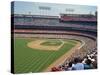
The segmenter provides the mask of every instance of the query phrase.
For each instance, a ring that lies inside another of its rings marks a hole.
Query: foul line
[[[63,42],[60,38],[59,40],[63,43],[58,47],[58,49],[61,48],[64,44],[64,40]]]

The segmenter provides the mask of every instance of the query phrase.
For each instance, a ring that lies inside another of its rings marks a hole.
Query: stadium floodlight
[[[39,9],[42,10],[51,10],[51,8],[46,6],[39,6]]]
[[[43,15],[48,15],[48,11],[52,10],[51,9],[50,7],[46,6],[39,6],[39,8],[41,11],[41,13],[45,14]]]
[[[31,15],[31,12],[29,10],[28,14]]]
[[[69,9],[71,8],[67,9],[69,8],[65,9],[66,12],[69,12],[70,15],[70,12],[74,12],[74,9]]]
[[[73,12],[75,10],[73,9],[66,9],[66,11]]]

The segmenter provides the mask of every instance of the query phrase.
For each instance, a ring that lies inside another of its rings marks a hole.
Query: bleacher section
[[[42,30],[41,29],[46,30],[50,29],[48,30],[74,30],[87,31],[96,32],[97,30],[97,22],[90,22],[92,23],[88,22],[65,22],[67,23],[60,22],[60,18],[57,16],[43,16],[29,15],[12,15],[12,19],[14,19],[14,23],[13,21],[15,28],[16,29],[38,29]]]

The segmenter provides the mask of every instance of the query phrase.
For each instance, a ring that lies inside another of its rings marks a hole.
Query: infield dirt
[[[50,46],[42,45],[40,44],[46,42],[46,40],[36,40],[31,42],[30,42],[26,45],[29,47],[34,49],[43,50],[55,51],[59,50],[63,45],[64,43],[65,42],[61,41],[61,45],[57,46]]]

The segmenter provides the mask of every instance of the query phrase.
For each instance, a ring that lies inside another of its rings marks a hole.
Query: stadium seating
[[[59,18],[42,18],[32,17],[28,18],[30,17],[27,18],[27,16],[25,17],[20,17],[16,16],[18,17],[14,17],[14,25],[16,26],[17,25],[21,25],[25,27],[26,26],[31,26],[29,25],[34,26],[50,26],[63,27],[67,27],[79,29],[83,29],[88,30],[88,29],[92,30],[96,30],[97,28],[97,27],[96,23],[86,23],[88,22],[82,23],[83,22],[79,23],[72,23],[74,22],[65,23],[59,22]]]
[[[87,16],[81,16],[84,18],[79,17],[78,18],[72,17],[74,18],[70,17],[68,18],[64,17],[60,19],[65,20],[70,21],[70,20],[77,21],[85,21],[83,22],[69,22],[63,23],[65,22],[60,22],[60,20],[58,17],[51,17],[45,16],[47,17],[41,16],[43,17],[39,16],[34,16],[28,17],[24,15],[24,17],[22,16],[16,15],[18,16],[14,16],[14,23],[15,27],[14,31],[15,35],[13,36],[18,37],[25,37],[29,38],[33,37],[44,38],[54,38],[73,39],[80,40],[85,42],[85,45],[80,48],[81,51],[77,50],[79,51],[73,53],[73,55],[68,58],[67,58],[65,62],[59,65],[58,63],[57,66],[52,67],[51,70],[52,71],[62,71],[75,70],[74,68],[73,70],[73,65],[75,65],[74,60],[78,57],[80,57],[81,60],[80,63],[85,65],[85,67],[84,69],[95,69],[97,68],[97,47],[96,49],[97,45],[97,23],[95,21],[97,20],[94,18],[89,19],[91,18],[89,17],[85,18]],[[88,65],[87,65],[87,61],[91,63]],[[91,68],[90,67],[88,68],[86,66],[91,66]]]

